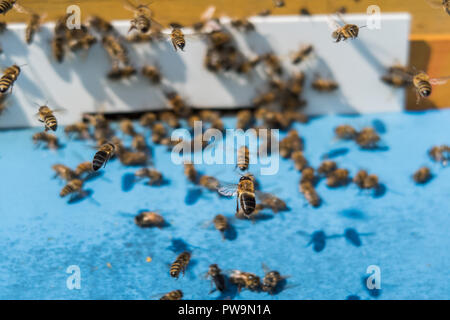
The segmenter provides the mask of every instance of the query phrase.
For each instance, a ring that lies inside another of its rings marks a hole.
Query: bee
[[[92,164],[92,167],[94,171],[98,171],[102,166],[105,167],[108,161],[114,154],[116,148],[115,145],[109,142],[105,142],[107,143],[102,144],[96,153],[95,153]]]
[[[300,63],[310,56],[314,50],[313,46],[309,44],[310,45],[305,45],[303,46],[291,56],[291,60],[292,64],[296,65]]]
[[[321,203],[321,199],[317,193],[311,181],[300,182],[300,191],[304,196],[307,201],[314,207],[318,207]]]
[[[151,127],[156,121],[156,115],[152,112],[148,112],[144,114],[143,114],[140,119],[140,125],[144,127]]]
[[[0,93],[4,93],[9,90],[10,88],[12,92],[12,88],[19,75],[20,75],[21,69],[18,65],[15,64],[5,69],[3,74],[1,78],[0,79]]]
[[[163,181],[163,175],[157,170],[156,169],[142,168],[135,172],[135,176],[139,178],[147,178],[150,180],[146,183],[149,185],[158,185],[162,183]]]
[[[260,278],[256,275],[252,273],[240,271],[238,270],[233,270],[229,278],[231,283],[237,285],[238,287],[238,291],[239,293],[243,287],[252,291],[258,291],[261,287],[261,283]]]
[[[223,122],[222,119],[218,118],[215,118],[211,123],[211,129],[216,129],[222,132],[226,131],[225,130],[225,127]]]
[[[291,159],[293,160],[294,164],[296,170],[301,171],[307,167],[308,166],[308,162],[306,158],[304,156],[302,151],[294,151],[291,155]]]
[[[166,123],[169,127],[174,128],[179,128],[180,126],[179,118],[178,117],[174,112],[170,111],[165,111],[160,114],[160,120]]]
[[[162,300],[181,300],[183,296],[183,294],[181,290],[174,290],[164,295],[159,299]]]
[[[252,125],[253,121],[253,116],[251,111],[249,110],[240,110],[242,111],[238,111],[236,117],[237,121],[236,128],[239,129],[245,130],[249,128]]]
[[[255,30],[255,27],[253,23],[251,22],[246,18],[241,18],[243,19],[232,19],[230,23],[231,23],[231,26],[243,32],[250,32]]]
[[[168,100],[169,108],[171,108],[176,115],[178,116],[185,117],[189,115],[191,110],[190,109],[186,104],[185,102],[179,94],[173,91],[171,92],[166,92],[165,95]]]
[[[334,171],[337,169],[337,165],[336,162],[329,160],[324,160],[320,165],[317,171],[319,175],[328,176]]]
[[[123,151],[121,152],[117,152],[120,161],[123,165],[128,166],[147,165],[148,161],[148,157],[147,153],[143,152],[139,152]]]
[[[33,40],[35,33],[39,31],[41,23],[43,19],[40,15],[27,9],[26,10],[24,9],[23,13],[26,13],[30,15],[30,20],[29,20],[25,30],[25,39],[27,44],[31,44]]]
[[[149,6],[141,4],[137,5],[133,4],[130,0],[126,0],[128,5],[124,5],[126,9],[134,12],[134,18],[130,22],[131,24],[128,32],[135,29],[141,33],[145,33],[149,32],[153,22],[151,10],[147,7]]]
[[[0,14],[1,14],[5,15],[8,11],[12,9],[12,8],[17,6],[16,4],[17,0],[1,0],[0,3]]]
[[[265,17],[271,15],[271,11],[270,9],[266,9],[258,13],[258,16]]]
[[[149,153],[149,149],[144,136],[140,134],[136,134],[133,138],[132,143],[132,148],[137,151]]]
[[[286,276],[282,276],[279,272],[275,270],[270,270],[263,262],[262,267],[266,276],[263,277],[261,287],[262,291],[267,292],[270,294],[272,294],[276,292],[277,288],[282,281],[288,277]]]
[[[340,14],[338,12],[338,17],[339,17],[341,21],[341,25],[335,23],[335,29],[332,33],[332,38],[336,40],[335,41],[336,43],[341,41],[342,40],[344,41],[348,39],[354,39],[358,37],[359,31],[362,27],[363,28],[367,26],[358,26],[354,24],[348,24],[344,22],[342,18],[340,18]]]
[[[316,78],[312,83],[311,85],[314,90],[321,92],[331,92],[337,89],[339,86],[336,82],[330,79],[321,78],[317,76],[316,77]]]
[[[88,17],[87,21],[87,25],[92,28],[96,30],[96,31],[104,34],[107,33],[112,32],[114,29],[113,25],[108,21],[98,16],[95,15],[93,16]]]
[[[51,149],[56,149],[59,147],[59,143],[58,139],[55,135],[47,133],[48,132],[37,132],[39,133],[35,133],[32,137],[34,144],[39,144],[42,142],[43,142],[47,143],[47,147]]]
[[[430,149],[428,153],[429,155],[434,161],[442,163],[443,167],[447,165],[448,161],[450,161],[450,146],[444,145],[440,145],[442,146],[434,146]]]
[[[199,185],[200,185],[206,188],[211,191],[215,191],[219,188],[220,184],[219,180],[211,176],[203,175],[202,175],[199,180]]]
[[[184,48],[186,44],[185,37],[184,33],[183,32],[180,27],[181,26],[175,26],[174,24],[170,37],[171,37],[171,41],[176,52],[178,49],[178,48],[182,51],[184,51]]]
[[[92,167],[92,163],[90,161],[87,161],[79,163],[75,169],[75,173],[77,176],[81,176],[86,173],[89,174],[91,174],[93,169]]]
[[[260,94],[254,98],[252,102],[254,107],[259,107],[273,103],[277,98],[278,97],[277,93],[273,91],[268,91],[270,92],[267,92]]]
[[[125,46],[123,45],[118,37],[111,34],[107,34],[102,37],[102,44],[104,49],[105,49],[109,56],[112,61],[119,61],[123,64],[128,66],[129,62],[128,52]]]
[[[377,143],[379,142],[380,138],[373,128],[367,127],[361,130],[356,137],[356,142],[361,148],[366,149],[372,149],[377,147]]]
[[[214,49],[221,49],[232,41],[231,35],[221,30],[216,30],[208,34],[208,39]]]
[[[233,186],[221,186],[218,191],[221,194],[225,196],[230,196],[237,195],[236,202],[236,213],[240,212],[239,211],[239,205],[243,211],[246,216],[250,216],[255,209],[256,204],[255,195],[255,189],[254,180],[249,175],[245,175],[240,178],[237,187]]]
[[[349,175],[348,169],[344,169],[338,168],[337,169],[329,173],[328,177],[327,178],[327,186],[330,187],[336,187],[344,185],[348,183]]]
[[[424,167],[419,168],[413,175],[413,179],[416,183],[421,184],[423,184],[427,182],[431,179],[431,173],[429,168],[424,166]]]
[[[60,164],[56,164],[52,166],[52,168],[55,172],[55,177],[59,177],[64,180],[69,181],[76,178],[78,175],[70,168],[64,165]]]
[[[148,65],[144,65],[141,70],[142,75],[149,79],[151,83],[156,85],[161,83],[161,74],[157,67]]]
[[[126,78],[128,78],[136,74],[137,72],[135,68],[133,66],[127,65],[123,67],[120,67],[116,65],[114,65],[112,69],[107,73],[107,77],[111,80],[120,80]]]
[[[192,182],[193,183],[197,183],[198,178],[198,174],[193,164],[189,162],[185,162],[184,165],[184,173],[188,180]]]
[[[186,251],[178,255],[178,256],[174,262],[171,266],[169,272],[171,277],[178,278],[181,271],[184,274],[191,257],[191,253],[190,253]]]
[[[359,188],[364,189],[377,189],[379,184],[378,183],[378,178],[377,176],[372,174],[370,175],[364,170],[359,170],[353,180],[353,181]]]
[[[394,65],[396,66],[389,67],[386,74],[381,77],[382,81],[394,87],[404,87],[410,84],[410,80],[409,82],[403,75],[406,74],[410,74],[409,68],[399,65]]]
[[[285,202],[281,199],[272,194],[268,193],[258,192],[258,197],[262,206],[262,208],[269,208],[275,213],[288,210],[288,208]]]
[[[120,121],[119,126],[121,131],[126,135],[132,136],[133,137],[137,134],[135,130],[134,126],[131,120],[127,119],[124,119]]]
[[[64,131],[67,136],[71,137],[75,134],[77,137],[77,139],[88,139],[90,136],[89,129],[87,124],[81,121],[79,122],[73,123],[75,124],[65,126]]]
[[[56,131],[57,127],[57,121],[55,115],[54,117],[54,112],[58,111],[57,110],[53,110],[48,107],[49,106],[43,105],[45,106],[40,106],[38,113],[39,119],[40,122],[44,123],[45,127],[45,132],[49,130]]]
[[[303,16],[310,16],[311,14],[311,12],[306,8],[304,7],[299,9],[299,14]]]
[[[236,167],[238,167],[241,171],[245,171],[248,170],[250,159],[250,155],[249,150],[247,146],[242,146],[238,149],[237,154],[237,162]]]
[[[79,195],[83,195],[84,193],[83,188],[82,190],[83,185],[83,181],[80,179],[72,179],[64,186],[60,193],[60,197],[65,197],[70,194],[70,195],[74,196],[74,194]]]
[[[268,69],[268,73],[273,75],[273,74],[281,76],[283,73],[283,71],[280,59],[274,54],[272,53],[266,53],[268,54],[264,54],[261,58],[262,60],[266,65]]]
[[[314,168],[310,167],[307,167],[302,170],[301,183],[308,182],[314,184],[316,179],[315,174]]]
[[[349,125],[339,125],[334,129],[336,137],[339,139],[346,140],[351,140],[355,139],[358,135],[358,133],[356,129]]]
[[[279,149],[280,155],[284,158],[290,158],[293,151],[302,151],[303,149],[303,142],[301,138],[299,137],[298,133],[295,129],[291,129],[288,133],[285,138],[282,139],[279,143]]]
[[[285,6],[285,1],[283,0],[272,0],[275,7],[280,8]]]
[[[53,56],[58,63],[60,63],[64,60],[65,52],[64,46],[65,44],[65,38],[61,35],[57,35],[55,34],[51,41],[51,47]]]
[[[213,220],[214,227],[220,232],[221,232],[223,239],[225,239],[225,233],[228,228],[229,228],[228,219],[223,215],[219,214],[215,216]]]
[[[155,143],[161,143],[162,140],[166,137],[167,133],[166,129],[162,123],[155,123],[152,127],[152,141]]]
[[[450,14],[450,0],[439,0],[441,1],[435,0],[427,0],[428,3],[434,8],[442,8],[449,16]]]
[[[134,219],[135,224],[142,228],[156,227],[161,228],[164,226],[165,222],[164,218],[159,214],[155,212],[145,211],[143,211],[136,215]]]
[[[207,276],[211,278],[212,283],[214,283],[216,289],[212,289],[209,293],[211,293],[217,290],[221,292],[224,292],[226,287],[225,281],[225,277],[222,273],[221,269],[219,268],[217,264],[211,264],[208,269]]]

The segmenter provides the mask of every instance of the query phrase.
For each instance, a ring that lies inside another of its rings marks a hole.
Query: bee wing
[[[336,19],[331,16],[329,16],[327,20],[327,23],[330,30],[334,31],[341,27],[341,26],[336,20]]]
[[[124,0],[124,7],[125,9],[130,11],[135,12],[137,8],[136,4],[135,4],[130,0]]]
[[[431,7],[435,9],[441,8],[443,7],[442,2],[441,0],[426,0],[427,2],[430,6]]]
[[[430,83],[433,85],[440,85],[445,84],[450,80],[450,76],[448,76],[446,77],[434,78],[430,79]]]
[[[236,195],[237,193],[237,184],[231,184],[224,183],[226,184],[220,184],[218,188],[218,192],[223,195],[226,196],[230,197]]]
[[[26,9],[26,8],[22,6],[17,3],[15,3],[13,7],[14,7],[14,9],[20,13],[30,14],[34,13],[29,9]]]
[[[257,197],[261,200],[265,200],[275,197],[273,194],[269,193],[256,190],[255,193]]]
[[[214,14],[215,14],[216,8],[214,5],[210,5],[201,15],[200,17],[201,21],[207,21],[213,18]]]

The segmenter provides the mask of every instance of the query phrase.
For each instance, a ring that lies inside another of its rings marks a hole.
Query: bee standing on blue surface
[[[181,300],[181,299],[183,296],[183,294],[181,290],[174,290],[164,295],[159,299],[162,300]]]
[[[191,255],[189,252],[185,251],[186,252],[183,252],[179,255],[171,266],[169,274],[170,272],[171,277],[178,278],[181,271],[184,274],[191,257]]]
[[[221,269],[219,268],[217,264],[211,264],[207,273],[207,277],[210,277],[212,282],[215,286],[215,289],[213,289],[209,292],[211,293],[217,290],[221,292],[225,291],[226,287],[225,281],[225,277],[222,273]]]

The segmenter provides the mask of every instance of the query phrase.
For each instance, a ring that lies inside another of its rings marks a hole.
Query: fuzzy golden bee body
[[[221,232],[223,238],[225,238],[225,233],[226,231],[229,227],[228,219],[223,215],[221,214],[219,214],[215,216],[213,220],[214,227],[220,232]]]
[[[54,135],[46,132],[37,132],[39,133],[35,133],[32,137],[34,144],[38,144],[38,145],[43,142],[46,143],[48,148],[51,149],[58,149],[59,147],[59,142],[58,138]]]
[[[236,166],[242,171],[244,171],[248,170],[249,165],[250,161],[250,154],[249,150],[247,146],[242,146],[238,149],[237,154],[237,162]]]
[[[329,79],[321,78],[316,78],[312,83],[311,85],[314,90],[321,92],[331,92],[335,90],[339,87],[338,83],[333,80]]]
[[[80,179],[72,179],[64,186],[60,193],[60,197],[65,197],[70,194],[72,195],[75,194],[80,194],[84,191],[82,189],[83,185],[83,181]]]
[[[352,127],[353,126],[347,125],[339,125],[334,129],[336,137],[339,139],[346,140],[352,140],[356,138],[358,134],[357,130]]]
[[[0,93],[4,93],[10,89],[12,90],[14,83],[17,79],[21,71],[20,67],[15,64],[5,69],[3,74],[1,78],[0,79]]]
[[[294,151],[291,155],[291,159],[293,160],[295,169],[299,171],[301,171],[308,166],[308,162],[306,158],[304,156],[302,151]]]
[[[318,207],[321,203],[321,199],[315,189],[313,184],[309,181],[305,181],[300,183],[300,191],[304,196],[307,201],[314,207]]]
[[[142,75],[149,79],[151,83],[156,85],[161,83],[161,81],[162,77],[160,72],[157,67],[148,65],[144,65],[141,70]]]
[[[156,227],[161,228],[164,226],[165,222],[164,218],[159,214],[155,212],[146,211],[142,211],[144,212],[140,212],[137,216],[135,216],[134,220],[136,224],[137,225],[142,228]]]
[[[170,300],[174,301],[177,300],[181,300],[183,296],[183,292],[180,290],[174,290],[164,295],[159,299],[162,300]]]
[[[64,180],[69,181],[76,178],[78,176],[75,171],[74,171],[70,168],[64,165],[60,164],[56,164],[52,166],[52,168],[55,172],[55,178],[56,176]]]
[[[71,137],[75,135],[77,139],[87,139],[90,137],[89,128],[87,124],[83,122],[80,121],[80,122],[73,123],[75,124],[65,126],[64,131],[67,136]]]
[[[429,168],[424,166],[424,167],[419,168],[413,175],[413,179],[416,183],[421,184],[423,184],[427,182],[431,179],[431,173]]]
[[[372,174],[369,175],[367,171],[365,170],[359,170],[355,176],[354,175],[353,182],[361,189],[377,189],[379,184],[377,176]]]
[[[347,184],[349,177],[349,173],[347,169],[338,168],[331,172],[330,172],[327,178],[327,186],[330,187],[335,187],[342,186],[346,184]]]
[[[233,270],[229,278],[230,282],[238,287],[238,292],[240,292],[242,288],[245,288],[251,291],[259,291],[261,287],[261,282],[260,277],[252,273],[240,271],[241,270]]]
[[[327,176],[337,169],[337,165],[336,162],[330,160],[326,160],[322,162],[317,170],[318,174],[320,175]]]
[[[336,40],[335,41],[336,43],[341,41],[342,40],[344,41],[348,39],[354,39],[358,37],[360,27],[354,24],[345,24],[344,26],[340,27],[337,29],[332,33],[332,38]]]
[[[220,182],[215,178],[211,176],[203,175],[202,175],[199,180],[199,185],[203,186],[204,187],[211,191],[215,191],[219,188]]]
[[[101,145],[99,149],[94,156],[92,164],[93,171],[97,171],[103,166],[105,167],[108,160],[112,157],[114,153],[116,148],[114,144],[108,142],[102,145]]]
[[[39,109],[38,113],[39,115],[40,121],[44,123],[45,127],[45,131],[52,130],[52,131],[56,131],[58,125],[57,124],[57,120],[55,116],[54,115],[54,111],[47,106],[41,106]]]
[[[356,142],[361,148],[366,149],[373,149],[377,147],[377,143],[381,140],[379,136],[373,128],[367,127],[365,128],[364,128],[357,134],[356,138]]]
[[[150,180],[146,183],[149,185],[158,185],[162,183],[163,181],[163,177],[162,173],[155,169],[151,168],[144,168],[140,169],[135,172],[135,176],[139,178],[147,178]]]
[[[170,269],[169,273],[171,277],[178,278],[181,271],[184,274],[188,264],[191,258],[191,254],[189,252],[185,251],[180,254],[179,255],[171,266]]]

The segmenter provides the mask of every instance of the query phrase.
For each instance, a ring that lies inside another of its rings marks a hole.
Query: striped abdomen
[[[5,92],[13,85],[14,81],[14,80],[10,75],[6,74],[7,75],[3,75],[0,79],[0,92],[3,93]]]
[[[151,20],[145,15],[139,15],[135,20],[135,25],[138,30],[142,33],[146,33],[150,30],[151,24]]]
[[[10,1],[6,0],[0,2],[0,14],[5,14],[10,10],[11,10],[14,5],[16,1],[14,0],[13,1],[9,0]]]
[[[427,97],[431,94],[432,90],[432,89],[431,85],[429,81],[422,80],[417,83],[417,89],[421,97],[425,98]]]
[[[94,158],[92,163],[92,167],[94,171],[96,171],[100,169],[103,165],[106,165],[106,163],[109,159],[109,153],[101,150],[94,155]]]
[[[183,296],[183,294],[181,290],[175,290],[165,294],[162,298],[161,296],[160,300],[180,300]]]
[[[72,193],[79,192],[81,189],[83,183],[82,181],[78,179],[74,179],[74,180],[69,181],[63,188],[60,193],[60,197],[64,197]]]
[[[190,253],[186,252],[184,252],[179,255],[175,261],[171,266],[170,271],[170,275],[175,278],[178,278],[181,271],[184,274],[186,267],[190,260]]]
[[[52,114],[47,114],[46,116],[45,114],[43,121],[44,119],[45,127],[45,131],[52,130],[52,131],[56,131],[57,127],[57,122],[56,117]]]
[[[226,217],[220,214],[216,216],[213,221],[215,228],[219,231],[224,232],[228,227],[228,222]]]
[[[174,35],[172,38],[172,42],[174,46],[174,47],[176,51],[178,47],[179,48],[183,51],[183,50],[185,46],[185,40],[183,35]]]
[[[240,201],[240,205],[245,215],[251,215],[254,211],[256,206],[255,195],[254,193],[246,192],[242,192],[240,195],[239,199]]]
[[[249,149],[246,147],[241,147],[238,151],[237,160],[237,164],[238,168],[242,171],[247,170],[249,165]]]

